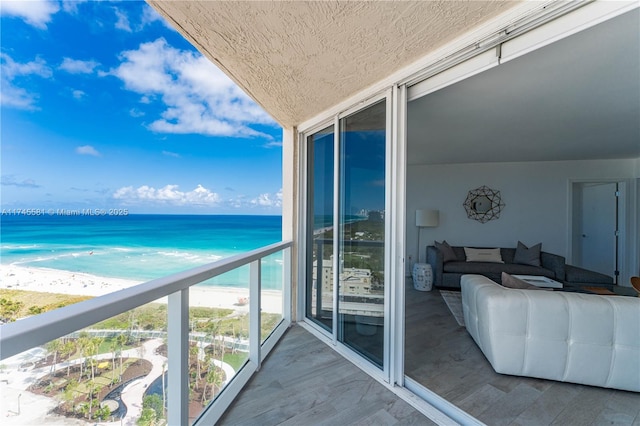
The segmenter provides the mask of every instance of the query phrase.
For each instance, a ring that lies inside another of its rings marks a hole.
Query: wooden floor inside
[[[430,420],[369,376],[300,326],[292,326],[276,346],[259,371],[244,389],[218,424],[223,425],[337,425],[435,425]]]
[[[437,289],[427,292],[416,291],[407,279],[406,294],[405,374],[488,425],[636,425],[640,425],[640,394],[603,388],[521,377],[502,375],[495,372],[464,327],[458,325]]]

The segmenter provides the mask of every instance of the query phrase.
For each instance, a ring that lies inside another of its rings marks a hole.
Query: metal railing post
[[[249,349],[250,360],[256,364],[259,370],[261,363],[261,293],[260,289],[261,285],[261,259],[253,261],[250,265],[250,275],[249,279],[250,291],[250,297],[249,301],[250,307],[249,321],[250,325],[249,330],[249,341],[250,351]]]
[[[188,321],[189,313],[189,288],[168,295],[167,319],[168,341],[168,416],[167,420],[169,425],[188,425],[189,373],[189,325]]]
[[[283,281],[282,285],[283,287],[282,291],[283,305],[282,307],[283,311],[283,318],[287,321],[291,321],[292,313],[292,301],[291,297],[292,291],[291,285],[292,281],[291,276],[292,267],[291,254],[291,248],[289,247],[283,250],[283,269],[282,273]]]

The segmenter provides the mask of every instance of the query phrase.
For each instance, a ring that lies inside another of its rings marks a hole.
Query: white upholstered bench
[[[466,328],[497,373],[533,377],[640,392],[640,298],[617,296],[606,296],[556,291],[537,291],[506,288],[481,275],[464,275],[461,280],[463,311]]]

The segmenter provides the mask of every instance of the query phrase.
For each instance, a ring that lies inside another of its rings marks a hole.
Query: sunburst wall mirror
[[[500,218],[500,214],[505,205],[502,201],[500,192],[483,185],[483,186],[469,191],[465,201],[463,205],[467,213],[468,218],[476,220],[483,223]]]

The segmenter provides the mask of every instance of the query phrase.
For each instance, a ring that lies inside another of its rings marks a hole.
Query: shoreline
[[[140,284],[146,281],[141,281],[104,277],[89,274],[46,268],[18,266],[13,264],[0,265],[0,289],[29,291],[98,297],[110,293]],[[250,290],[241,288],[218,286],[210,286],[198,284],[191,287],[189,293],[190,307],[207,307],[231,309],[241,313],[249,311],[248,299]],[[282,292],[278,290],[261,290],[262,312],[273,313],[282,313]],[[166,303],[166,296],[155,302]]]

